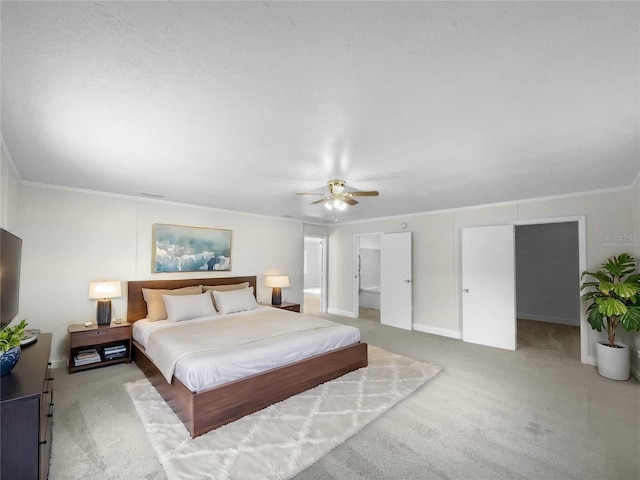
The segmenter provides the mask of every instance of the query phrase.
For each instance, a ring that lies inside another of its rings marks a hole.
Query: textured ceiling
[[[2,137],[22,180],[130,195],[146,192],[163,195],[165,200],[320,222],[332,220],[323,205],[308,205],[316,198],[293,195],[297,192],[324,192],[326,179],[344,178],[350,190],[380,190],[379,198],[361,198],[360,204],[334,215],[340,222],[555,195],[630,185],[640,170],[640,2],[260,2],[1,2],[1,67]]]

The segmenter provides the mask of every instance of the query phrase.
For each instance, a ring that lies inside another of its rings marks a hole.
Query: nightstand
[[[276,305],[272,305],[268,304],[267,306],[269,306],[280,309],[300,313],[301,309],[301,305],[296,303],[284,302],[280,303],[282,304]]]
[[[125,362],[131,363],[131,324],[123,322],[118,324],[102,325],[93,324],[88,328],[84,324],[70,325],[68,329],[69,338],[68,361],[68,370],[69,374],[79,371]],[[83,360],[76,360],[76,356],[81,352],[94,349],[97,354],[93,358],[89,355]]]

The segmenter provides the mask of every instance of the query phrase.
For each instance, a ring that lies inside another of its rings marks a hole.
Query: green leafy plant
[[[582,282],[581,289],[586,291],[582,296],[583,301],[591,301],[587,309],[588,321],[592,328],[600,333],[604,327],[608,335],[608,342],[610,347],[615,347],[615,338],[616,328],[621,325],[627,331],[640,331],[640,274],[634,274],[636,267],[636,260],[626,252],[617,256],[612,257],[602,264],[602,269],[595,272],[584,271],[581,278],[592,277],[595,281]]]
[[[20,345],[23,338],[25,329],[28,324],[24,318],[20,323],[12,327],[7,327],[0,331],[0,352],[4,353],[5,352],[15,347]]]

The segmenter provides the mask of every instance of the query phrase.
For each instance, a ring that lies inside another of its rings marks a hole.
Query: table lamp
[[[90,282],[88,299],[97,299],[97,314],[96,319],[98,325],[109,325],[111,322],[111,298],[116,298],[121,296],[121,281],[103,281],[101,282]]]
[[[285,287],[289,287],[289,280],[288,276],[284,275],[285,276],[266,276],[266,286],[273,288],[272,292],[272,296],[271,305],[279,305],[282,303],[282,299],[281,288]]]

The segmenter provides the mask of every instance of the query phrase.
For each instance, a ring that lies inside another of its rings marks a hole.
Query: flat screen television
[[[18,314],[19,301],[20,279],[22,244],[22,239],[1,228],[0,231],[0,329],[4,329]]]

